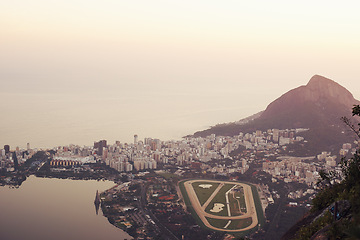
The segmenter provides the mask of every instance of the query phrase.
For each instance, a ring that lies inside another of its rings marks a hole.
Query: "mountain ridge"
[[[319,75],[314,75],[307,84],[290,90],[269,104],[265,110],[259,114],[259,116],[248,121],[243,121],[243,124],[237,124],[242,121],[226,124],[220,124],[203,131],[196,132],[193,136],[197,137],[199,136],[203,137],[213,133],[217,135],[232,136],[239,134],[241,132],[252,132],[256,130],[278,129],[309,128],[309,131],[303,133],[304,138],[309,138],[310,144],[316,145],[316,149],[314,146],[307,146],[313,148],[314,152],[319,151],[321,147],[324,150],[337,150],[342,143],[351,140],[351,134],[347,134],[347,129],[340,118],[343,117],[350,117],[353,105],[360,104],[347,89],[330,79]]]
[[[260,117],[265,118],[269,116],[272,112],[277,110],[282,111],[284,107],[289,108],[293,108],[306,103],[309,102],[313,103],[323,108],[328,102],[331,102],[342,105],[346,108],[348,108],[347,112],[351,112],[351,107],[355,104],[359,103],[347,89],[343,87],[339,84],[332,80],[319,75],[314,75],[310,80],[307,85],[298,87],[289,91],[268,105],[268,106],[264,112]]]

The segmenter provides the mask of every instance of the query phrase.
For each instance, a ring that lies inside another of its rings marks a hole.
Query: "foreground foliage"
[[[322,189],[313,200],[313,206],[311,212],[318,212],[322,213],[310,223],[300,228],[297,232],[294,239],[312,239],[318,237],[322,239],[360,239],[360,152],[358,149],[351,159],[342,159],[341,165],[342,169],[342,181],[339,183],[334,183],[333,178],[336,176],[334,172],[327,173],[323,172],[321,174],[322,180],[320,183]],[[357,127],[351,123],[350,119],[343,117],[342,119],[356,135],[360,140],[360,123]],[[353,116],[360,117],[360,108],[357,104],[353,109]],[[342,202],[348,204],[349,208],[337,210],[338,202]]]

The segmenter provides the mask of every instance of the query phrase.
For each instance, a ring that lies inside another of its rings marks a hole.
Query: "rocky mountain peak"
[[[305,91],[304,94],[307,100],[315,102],[325,98],[328,99],[334,99],[339,103],[344,105],[348,107],[351,106],[357,102],[352,95],[348,90],[332,80],[319,75],[314,75],[305,87]]]

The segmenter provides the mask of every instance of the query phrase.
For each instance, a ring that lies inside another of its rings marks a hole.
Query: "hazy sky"
[[[102,1],[84,0],[61,1],[49,0],[0,1],[0,149],[5,144],[10,144],[13,150],[16,146],[25,147],[28,141],[32,147],[49,147],[68,144],[91,145],[95,140],[106,139],[112,144],[116,140],[131,142],[134,134],[138,134],[140,139],[147,137],[159,138],[163,140],[178,139],[183,136],[219,123],[235,121],[265,109],[268,104],[289,90],[307,83],[315,73],[332,79],[350,90],[356,99],[360,99],[360,3],[356,1],[231,1],[195,0],[191,1],[163,0],[135,0],[131,1],[111,0]]]

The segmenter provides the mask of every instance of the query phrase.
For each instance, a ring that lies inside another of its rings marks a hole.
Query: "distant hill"
[[[296,88],[289,91],[268,105],[266,110],[245,120],[227,124],[220,124],[203,131],[196,132],[193,136],[206,136],[213,133],[217,135],[233,136],[239,134],[239,132],[252,132],[256,130],[279,129],[305,128],[309,128],[310,130],[301,134],[308,140],[306,148],[308,152],[316,152],[320,150],[337,151],[342,143],[355,139],[349,132],[340,118],[344,116],[350,117],[353,105],[360,104],[347,89],[332,80],[315,74],[310,80],[307,85]]]

